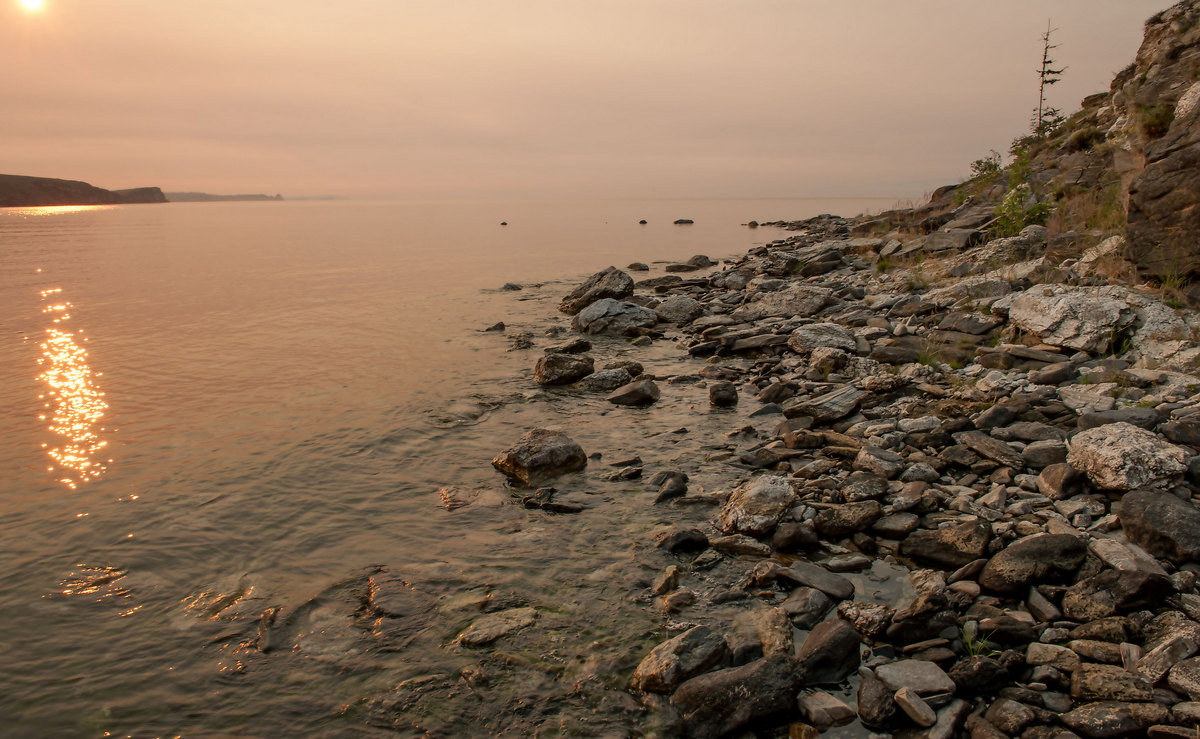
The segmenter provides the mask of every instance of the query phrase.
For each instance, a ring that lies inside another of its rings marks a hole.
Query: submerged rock
[[[731,655],[725,640],[705,626],[696,626],[658,645],[643,659],[634,672],[631,683],[632,687],[638,690],[661,693],[670,693],[682,682],[702,673],[726,665]]]
[[[485,615],[477,619],[457,637],[456,641],[463,646],[474,647],[485,646],[502,637],[533,624],[538,616],[536,609],[529,607],[522,607]]]
[[[534,373],[535,381],[541,385],[560,385],[569,384],[585,377],[592,373],[594,366],[592,356],[562,353],[552,353],[539,358],[535,364]]]
[[[573,328],[585,334],[615,334],[622,335],[632,330],[654,327],[657,323],[657,317],[653,311],[638,305],[609,298],[605,298],[592,303],[578,313],[572,321]]]

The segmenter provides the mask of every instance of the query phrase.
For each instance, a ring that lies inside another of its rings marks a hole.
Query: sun
[[[38,11],[42,9],[44,5],[44,0],[19,0],[20,5],[26,10],[31,11]]]

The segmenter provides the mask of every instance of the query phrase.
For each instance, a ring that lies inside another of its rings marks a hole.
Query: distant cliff
[[[0,174],[0,207],[20,207],[78,205],[93,205],[167,202],[167,198],[158,187],[147,187],[112,191],[96,187],[85,182],[41,177]]]
[[[264,194],[242,194],[224,195],[196,192],[167,192],[166,197],[169,202],[217,202],[240,201],[282,201],[283,197],[279,194],[272,196]]]

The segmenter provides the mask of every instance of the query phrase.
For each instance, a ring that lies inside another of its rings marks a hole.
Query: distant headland
[[[81,181],[29,176],[0,174],[0,207],[18,207],[144,203],[167,203],[167,198],[159,187],[145,187],[117,190],[106,190]]]
[[[283,201],[282,195],[250,194],[221,195],[198,192],[180,192],[164,193],[159,187],[143,187],[130,189],[110,190],[97,187],[83,181],[31,176],[0,174],[0,207],[27,207],[180,202],[273,201]]]
[[[224,195],[196,192],[167,192],[166,199],[170,202],[218,202],[241,201],[280,201],[285,200],[280,193],[273,196],[264,194],[242,194]]]

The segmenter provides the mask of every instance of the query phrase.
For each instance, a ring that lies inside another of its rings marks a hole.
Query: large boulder
[[[1009,305],[1009,320],[1014,327],[1037,335],[1046,344],[1091,352],[1102,353],[1109,351],[1117,340],[1136,321],[1136,315],[1127,303],[1114,297],[1105,296],[1086,288],[1061,285],[1037,285],[1016,296]]]
[[[1190,455],[1183,449],[1161,439],[1154,433],[1125,422],[1117,422],[1082,431],[1070,439],[1067,463],[1073,468],[1085,474],[1096,487],[1111,490],[1130,490],[1138,487],[1163,485],[1180,476],[1186,471]]]
[[[626,273],[611,266],[593,275],[563,298],[559,306],[559,311],[574,315],[598,300],[606,298],[615,299],[625,298],[634,292],[634,280]]]
[[[657,317],[653,311],[644,307],[610,298],[603,298],[592,303],[578,313],[571,322],[575,330],[588,334],[598,334],[605,333],[622,335],[634,330],[654,327],[657,323]]]
[[[1065,534],[1042,534],[1023,538],[1011,544],[991,558],[981,573],[978,580],[983,587],[999,593],[1014,593],[1025,592],[1031,585],[1042,582],[1067,580],[1072,577],[1083,561],[1087,553],[1087,546],[1082,538]]]
[[[760,537],[770,534],[784,514],[790,509],[797,497],[787,477],[779,476],[762,476],[754,479],[736,488],[720,513],[720,526],[725,533],[742,533]]]
[[[587,463],[587,458],[580,445],[572,440],[564,432],[541,429],[535,429],[528,432],[513,446],[497,455],[492,461],[494,467],[512,479],[531,487],[564,474],[584,469]]]
[[[759,717],[793,708],[800,679],[795,661],[789,655],[775,654],[740,666],[702,674],[683,683],[670,699],[671,704],[679,711],[686,727],[686,735],[700,739],[714,739],[728,734]]]
[[[1179,563],[1186,561],[1200,561],[1200,508],[1169,493],[1153,490],[1138,490],[1127,494],[1121,499],[1119,517],[1127,538],[1153,555]]]
[[[573,354],[551,353],[539,358],[534,369],[534,377],[536,382],[541,385],[560,385],[572,383],[589,375],[593,372],[594,364],[593,358],[587,355]]]
[[[848,622],[839,618],[823,621],[815,626],[795,654],[807,686],[840,682],[857,669],[860,662],[861,638],[857,630]]]

